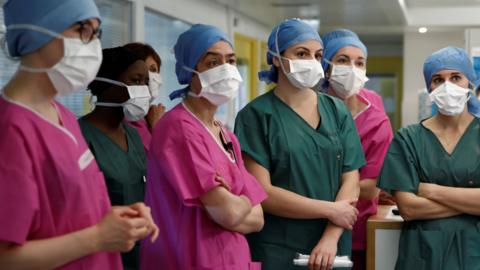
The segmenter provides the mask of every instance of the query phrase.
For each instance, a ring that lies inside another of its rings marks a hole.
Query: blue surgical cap
[[[456,47],[450,46],[439,50],[435,52],[429,57],[425,61],[423,68],[424,77],[427,89],[430,89],[431,81],[432,77],[438,72],[444,70],[455,70],[465,75],[471,84],[475,83],[476,77],[474,72],[472,63],[467,53],[463,49]]]
[[[317,31],[312,27],[306,23],[298,19],[289,19],[284,21],[274,28],[271,33],[268,40],[268,49],[273,52],[280,54],[288,48],[297,44],[310,40],[316,40],[323,45],[323,43]],[[273,82],[277,82],[278,78],[278,74],[273,62],[273,55],[269,52],[267,52],[267,63],[271,65],[271,69],[267,71],[261,71],[258,73],[259,79],[268,83]],[[278,36],[278,52],[277,49],[276,40]]]
[[[100,18],[98,10],[93,0],[8,0],[3,8],[4,12],[5,26],[7,27],[6,38],[9,54],[14,57],[18,57],[35,51],[51,41],[54,37],[40,32],[28,29],[8,29],[12,25],[25,24],[38,26],[60,34],[77,22],[92,18]]]
[[[368,53],[368,52],[366,47],[359,38],[357,34],[349,30],[345,29],[337,29],[332,31],[328,32],[324,35],[324,42],[325,46],[324,53],[322,61],[322,66],[325,71],[329,68],[329,64],[326,60],[331,61],[337,52],[341,49],[348,46],[353,46],[358,48],[362,50],[366,58]]]
[[[220,41],[225,41],[233,47],[231,42],[224,32],[214,26],[202,24],[194,24],[191,28],[180,35],[174,47],[174,50],[176,61],[175,69],[178,81],[181,85],[190,84],[193,74],[191,71],[185,69],[184,66],[193,70],[194,70],[199,60],[211,46]],[[186,88],[172,92],[169,99],[174,99],[184,94],[189,90]]]

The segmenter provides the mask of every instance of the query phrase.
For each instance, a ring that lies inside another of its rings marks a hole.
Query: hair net
[[[193,75],[192,72],[184,68],[194,69],[200,59],[211,46],[222,40],[228,43],[233,47],[231,42],[225,33],[213,26],[202,24],[195,24],[188,30],[180,35],[174,47],[174,51],[176,60],[176,64],[175,69],[178,81],[182,85],[190,83]],[[172,92],[170,95],[170,99],[174,99],[183,96],[188,90],[189,87]]]
[[[9,54],[14,57],[22,56],[35,51],[51,41],[55,37],[37,31],[25,28],[17,29],[8,29],[13,25],[34,25],[57,33],[61,33],[77,22],[92,18],[100,18],[98,10],[93,0],[8,0],[3,8],[4,10],[5,26],[7,27],[6,38]]]
[[[366,46],[362,43],[357,34],[349,30],[345,29],[338,29],[326,33],[324,36],[324,42],[325,46],[324,53],[322,60],[322,66],[325,71],[329,68],[329,64],[326,60],[331,61],[337,52],[341,49],[348,46],[353,46],[358,48],[362,50],[366,58],[368,53]]]
[[[280,55],[288,48],[294,45],[310,40],[316,40],[323,45],[323,43],[317,31],[306,23],[298,19],[289,19],[284,21],[274,28],[270,34],[268,41],[268,48],[271,52],[267,52],[267,63],[271,66],[270,70],[261,71],[258,73],[259,79],[268,83],[277,82],[278,78],[277,70],[273,63],[273,56],[271,51]]]
[[[434,52],[431,56],[427,58],[424,64],[423,69],[424,77],[427,89],[431,90],[430,89],[431,81],[433,75],[440,71],[445,70],[455,70],[461,73],[466,76],[472,86],[475,83],[476,77],[474,72],[472,63],[467,53],[462,49],[457,47],[449,46]]]

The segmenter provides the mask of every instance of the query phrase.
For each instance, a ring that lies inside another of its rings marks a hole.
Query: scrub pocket
[[[424,270],[425,268],[425,263],[423,259],[419,258],[398,258],[396,263],[395,270],[414,270],[412,269],[419,270]]]

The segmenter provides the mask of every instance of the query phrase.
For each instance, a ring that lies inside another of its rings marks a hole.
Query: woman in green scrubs
[[[424,63],[424,74],[426,85],[430,92],[430,98],[438,108],[438,114],[417,124],[406,127],[398,131],[390,147],[382,169],[379,183],[380,187],[394,194],[401,214],[405,221],[400,240],[398,258],[395,269],[438,270],[448,269],[465,270],[480,269],[480,188],[480,127],[478,119],[469,112],[472,107],[472,100],[467,101],[474,87],[475,76],[469,57],[463,49],[452,47],[447,47],[432,54]]]
[[[123,47],[118,47],[103,50],[103,60],[96,79],[88,86],[93,95],[97,97],[96,108],[78,121],[84,137],[100,168],[104,175],[110,199],[112,205],[120,205],[131,204],[144,201],[146,166],[146,157],[141,138],[137,131],[124,122],[125,116],[142,118],[148,110],[150,97],[148,87],[148,69],[145,62]],[[122,260],[125,270],[139,269],[139,244],[137,244],[132,251],[122,254]],[[141,111],[142,104],[134,104],[141,100],[146,100],[146,108]]]
[[[365,162],[359,138],[352,117],[341,100],[316,92],[311,89],[323,76],[323,70],[320,63],[323,49],[321,39],[315,30],[300,20],[292,19],[283,22],[274,28],[269,38],[269,50],[267,60],[272,70],[260,72],[259,77],[264,81],[277,83],[275,89],[257,98],[240,111],[236,119],[235,132],[239,139],[247,168],[265,188],[269,197],[262,205],[265,212],[265,225],[261,232],[248,235],[253,258],[262,262],[262,268],[266,270],[291,269],[306,269],[292,264],[297,252],[310,255],[309,269],[331,269],[335,255],[351,255],[351,230],[358,212],[354,207],[359,194],[359,177],[358,170]]]

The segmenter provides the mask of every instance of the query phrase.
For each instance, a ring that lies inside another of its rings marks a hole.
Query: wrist
[[[95,225],[87,228],[78,232],[77,239],[79,242],[83,243],[83,245],[87,253],[87,254],[91,254],[103,251],[102,249],[101,242],[101,237],[100,232],[98,226],[98,224]]]
[[[323,216],[329,220],[332,220],[332,218],[335,214],[335,202],[333,202],[325,201],[323,205],[321,200],[319,206],[320,212],[321,210],[319,217]]]

